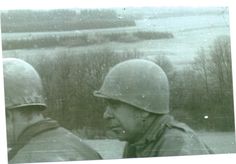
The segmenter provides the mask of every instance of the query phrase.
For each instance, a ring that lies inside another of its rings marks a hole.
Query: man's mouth
[[[120,129],[122,128],[119,126],[110,126],[109,129],[113,130]]]
[[[110,130],[116,133],[123,133],[124,135],[125,131],[122,127],[118,126],[112,126],[108,128],[110,129]]]

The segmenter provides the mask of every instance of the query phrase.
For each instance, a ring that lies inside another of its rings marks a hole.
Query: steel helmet
[[[156,64],[150,61],[142,59],[131,59],[133,60],[128,60],[120,63],[114,66],[109,72],[106,76],[102,86],[99,90],[94,92],[94,96],[109,99],[117,100],[131,105],[148,112],[159,114],[165,114],[169,112],[169,86],[167,77],[163,70]]]
[[[3,59],[3,72],[4,78],[5,100],[5,105],[6,109],[11,109],[20,107],[31,106],[40,106],[43,110],[46,106],[45,99],[43,92],[43,88],[40,76],[38,74],[34,68],[29,64],[22,60],[14,58],[7,58]]]

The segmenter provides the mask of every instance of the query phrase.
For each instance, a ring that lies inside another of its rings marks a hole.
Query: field
[[[173,39],[149,40],[137,41],[139,42],[124,43],[112,41],[113,42],[104,42],[100,44],[89,45],[77,47],[75,46],[71,47],[65,44],[64,46],[47,48],[40,48],[16,50],[9,50],[3,51],[3,56],[10,56],[16,54],[28,54],[35,55],[48,53],[52,56],[56,55],[67,48],[73,51],[78,51],[82,52],[93,51],[99,49],[107,48],[117,52],[121,52],[129,50],[136,50],[141,52],[148,56],[158,55],[161,52],[166,52],[169,54],[167,56],[172,62],[175,66],[180,67],[189,63],[191,63],[198,49],[202,47],[207,48],[217,36],[224,35],[230,35],[229,30],[229,19],[227,14],[223,14],[219,15],[204,15],[196,16],[176,17],[172,17],[156,19],[146,19],[136,20],[136,27],[113,28],[107,29],[85,30],[74,31],[64,32],[58,32],[26,33],[2,33],[3,40],[21,39],[34,38],[57,37],[68,36],[84,35],[86,34],[92,36],[110,34],[115,34],[123,32],[127,33],[136,32],[141,30],[145,31],[164,32],[168,32],[173,33],[174,37]]]
[[[213,149],[215,153],[219,154],[232,153],[236,153],[236,147],[235,134],[232,132],[198,132],[199,135],[205,143],[206,143]]]
[[[198,134],[203,141],[217,154],[219,154],[236,153],[236,146],[235,137],[234,133],[230,132],[199,132]],[[122,158],[123,149],[125,144],[125,142],[121,142],[117,140],[110,140],[106,139],[108,140],[85,140],[85,142],[99,152],[104,159],[118,159]]]

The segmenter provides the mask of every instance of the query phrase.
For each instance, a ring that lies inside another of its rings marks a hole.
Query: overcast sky
[[[19,9],[58,9],[65,8],[99,8],[120,7],[129,7],[156,6],[187,6],[191,5],[196,6],[206,6],[211,5],[216,6],[223,5],[228,3],[227,0],[213,0],[215,1],[209,0],[0,0],[0,10]]]

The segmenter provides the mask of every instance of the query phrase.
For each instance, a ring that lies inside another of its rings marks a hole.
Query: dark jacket
[[[19,136],[17,144],[13,148],[8,155],[9,159],[9,163],[19,163],[42,162],[50,162],[65,161],[86,160],[90,160],[101,159],[100,155],[88,146],[83,143],[80,138],[76,136],[67,130],[59,126],[57,122],[53,120],[49,119],[44,120],[39,122],[31,126],[24,130],[24,132]]]
[[[155,120],[144,136],[137,142],[133,144],[127,144],[123,155],[124,158],[147,157],[169,156],[190,155],[210,154],[213,153],[197,136],[187,125],[174,120],[172,116],[167,115],[163,115]]]

